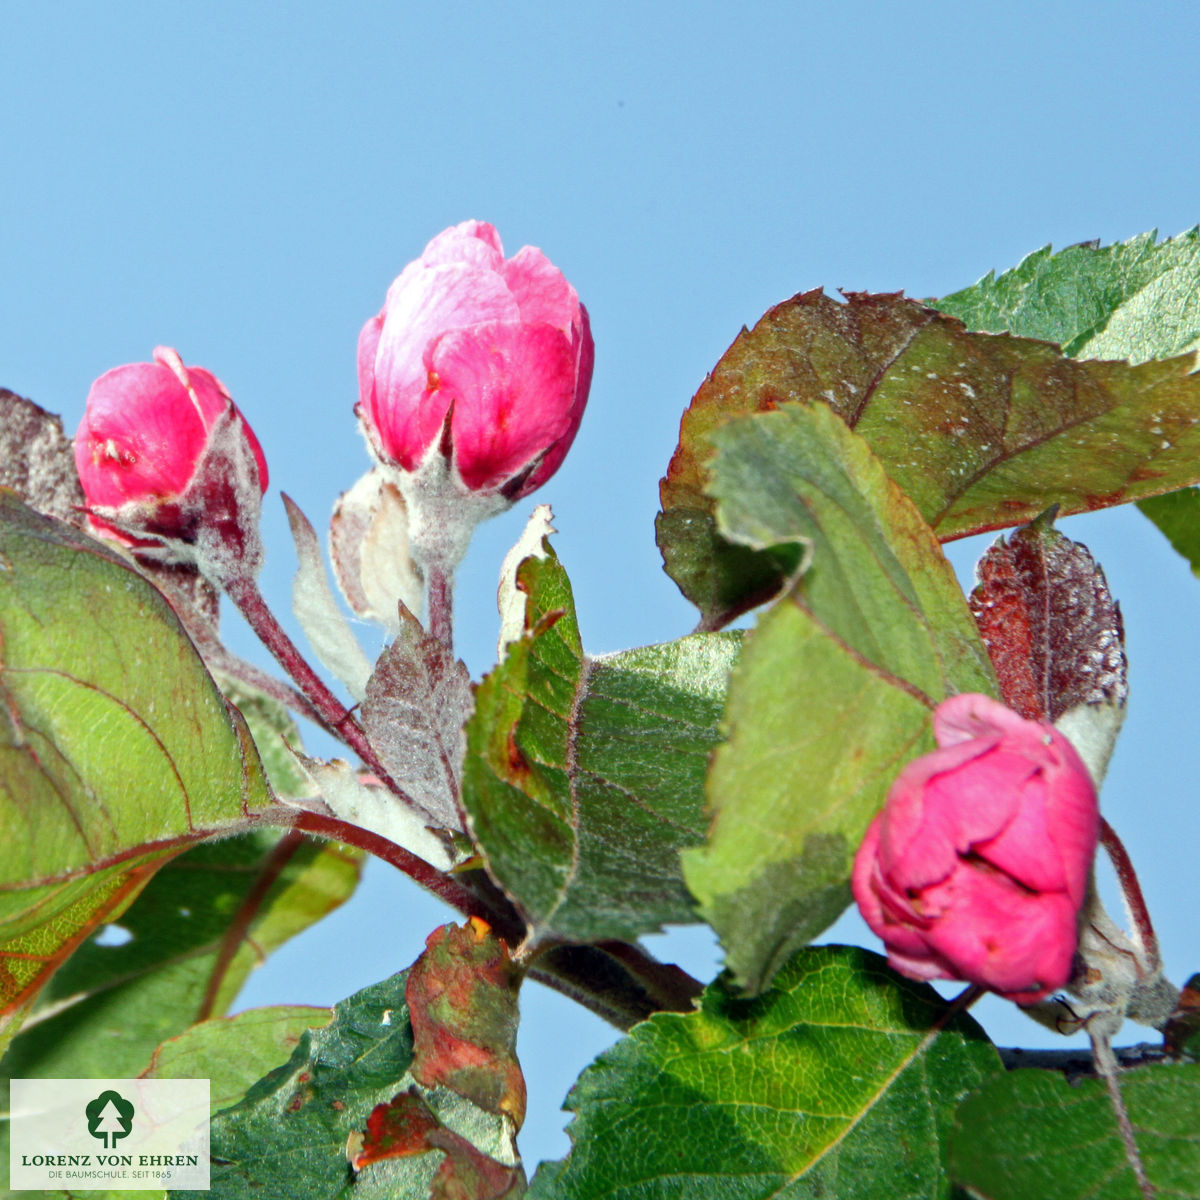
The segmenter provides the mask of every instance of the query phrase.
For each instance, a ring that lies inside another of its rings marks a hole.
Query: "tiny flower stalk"
[[[439,233],[391,285],[382,311],[365,323],[358,342],[359,420],[372,455],[393,476],[408,509],[413,562],[425,578],[430,631],[448,644],[451,638],[452,579],[477,523],[499,513],[540,486],[558,469],[578,430],[590,386],[594,351],[587,313],[572,286],[539,250],[527,246],[506,260],[497,231],[485,222],[468,221]]]
[[[1139,954],[1139,968],[1147,977],[1161,971],[1161,959],[1157,937],[1132,861],[1123,843],[1110,824],[1102,818],[1100,823],[1099,838],[1113,866],[1122,894]]]

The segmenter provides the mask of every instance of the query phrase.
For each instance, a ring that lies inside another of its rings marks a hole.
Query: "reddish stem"
[[[252,577],[238,577],[224,582],[225,590],[251,627],[312,705],[322,726],[354,751],[385,786],[412,808],[418,808],[383,767],[357,721],[314,671],[270,610]]]
[[[505,919],[493,912],[490,906],[452,876],[444,874],[409,851],[372,832],[335,817],[302,810],[293,827],[324,838],[336,840],[359,848],[389,863],[437,896],[464,916],[478,916],[494,927],[506,924]]]
[[[676,966],[657,962],[638,945],[613,942],[602,946],[562,946],[545,952],[530,969],[530,976],[590,1009],[624,1032],[656,1011],[690,1011],[704,986]],[[445,875],[402,848],[369,831],[330,816],[302,810],[296,818],[293,828],[355,846],[385,860],[465,916],[476,916],[486,921],[510,946],[518,945],[526,933],[522,920],[503,897],[483,876],[471,887],[452,875]],[[623,976],[616,980],[603,964],[608,957],[619,963]]]
[[[1099,839],[1112,863],[1128,909],[1148,961],[1142,965],[1152,973],[1161,967],[1161,961],[1158,942],[1141,888],[1131,860],[1122,842],[1107,820],[1101,817]]]

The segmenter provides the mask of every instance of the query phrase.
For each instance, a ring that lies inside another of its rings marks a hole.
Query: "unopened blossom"
[[[957,979],[979,984],[1021,1004],[1033,1003],[1068,982],[1076,949],[1078,913],[1084,902],[1098,835],[1097,801],[1090,773],[1065,737],[1048,724],[1025,719],[984,695],[959,695],[940,704],[933,718],[939,748],[906,766],[892,786],[883,809],[868,830],[854,862],[853,893],[866,922],[886,945],[890,965],[916,979]]]
[[[257,521],[268,478],[266,462],[258,440],[220,381],[206,369],[186,366],[173,348],[157,347],[152,362],[128,364],[108,370],[92,384],[75,442],[75,460],[93,528],[166,562],[237,558],[254,569],[261,554],[257,539]]]
[[[574,289],[540,250],[528,246],[506,259],[496,228],[484,222],[468,221],[439,233],[391,285],[382,311],[365,323],[358,342],[359,414],[369,443],[379,460],[413,474],[433,456],[445,458],[450,479],[459,493],[497,493],[508,503],[539,488],[559,467],[580,425],[591,379],[594,352],[587,314]]]

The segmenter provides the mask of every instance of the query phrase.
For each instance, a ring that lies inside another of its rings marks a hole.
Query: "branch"
[[[253,579],[246,575],[222,581],[226,592],[257,635],[311,703],[320,725],[354,751],[380,782],[414,813],[423,811],[392,778],[379,759],[358,722],[316,673],[271,611]]]
[[[1062,1073],[1070,1083],[1096,1074],[1094,1061],[1090,1051],[1073,1049],[1051,1050],[1026,1049],[1017,1047],[1000,1047],[999,1052],[1005,1069],[1038,1068]],[[1112,1048],[1112,1053],[1119,1066],[1124,1069],[1172,1061],[1173,1056],[1159,1043],[1142,1043],[1132,1046]]]
[[[565,995],[623,1032],[660,1011],[692,1012],[704,985],[676,966],[659,963],[637,945],[609,942],[602,945],[564,945],[551,948],[541,953],[527,972],[530,978]],[[669,978],[673,985],[667,990],[662,985]]]
[[[613,941],[598,945],[559,945],[543,952],[528,973],[529,977],[571,998],[624,1032],[659,1011],[691,1012],[704,985],[676,966],[660,962],[639,946]],[[369,831],[332,816],[280,805],[268,819],[291,824],[294,829],[355,846],[391,864],[464,916],[482,918],[510,947],[521,945],[526,933],[525,923],[515,908],[484,872],[477,870],[445,875],[410,852]]]

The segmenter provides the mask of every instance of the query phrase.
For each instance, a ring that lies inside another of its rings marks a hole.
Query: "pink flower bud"
[[[539,250],[527,246],[506,260],[498,234],[490,224],[470,220],[440,233],[391,285],[382,311],[365,324],[358,341],[359,415],[371,446],[380,460],[414,473],[432,451],[451,455],[461,485],[469,492],[497,492],[510,502],[535,490],[557,470],[580,425],[591,379],[594,352],[587,314],[572,286]]]
[[[75,444],[76,464],[92,525],[100,532],[166,561],[194,561],[197,555],[245,556],[253,542],[252,560],[259,556],[256,528],[260,504],[267,485],[267,467],[259,442],[219,380],[204,368],[187,368],[174,349],[157,347],[152,362],[123,365],[106,372],[92,384]]]
[[[1077,915],[1085,897],[1098,834],[1097,800],[1090,774],[1069,742],[1049,724],[1027,720],[984,695],[959,695],[940,704],[932,719],[939,749],[908,764],[894,782],[883,809],[868,830],[853,866],[852,889],[865,921],[885,941],[891,966],[914,979],[959,979],[981,985],[1022,1004],[1032,1003],[1069,981],[1077,942]]]

